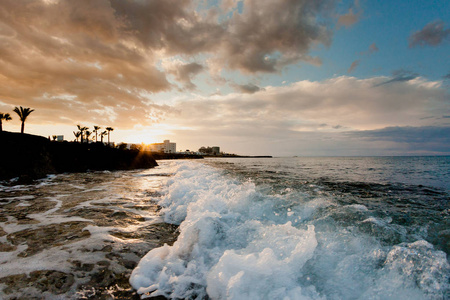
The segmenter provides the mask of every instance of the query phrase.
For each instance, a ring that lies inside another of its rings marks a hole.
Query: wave
[[[434,249],[433,245],[424,240],[409,241],[410,237],[402,239],[407,233],[401,226],[390,224],[390,219],[378,219],[363,205],[342,205],[331,197],[310,196],[289,187],[282,193],[272,193],[269,185],[257,185],[251,180],[243,181],[218,169],[196,162],[178,162],[174,167],[163,191],[163,196],[155,199],[161,207],[166,222],[180,225],[180,235],[173,245],[154,249],[144,256],[131,275],[130,283],[143,296],[164,296],[168,298],[195,299],[409,299],[444,299],[450,295],[449,281],[450,267],[444,252]]]

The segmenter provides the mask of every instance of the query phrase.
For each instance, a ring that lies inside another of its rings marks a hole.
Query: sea
[[[19,217],[8,216],[0,220],[4,235],[0,240],[6,246],[16,247],[6,252],[0,252],[0,294],[6,299],[34,294],[31,288],[12,290],[2,278],[13,278],[19,274],[52,268],[65,274],[72,274],[73,279],[61,297],[66,298],[88,299],[92,289],[101,290],[82,276],[95,271],[107,256],[112,259],[108,267],[123,271],[134,290],[143,298],[161,296],[174,299],[450,299],[450,157],[446,156],[422,157],[292,157],[270,158],[208,158],[201,160],[162,160],[156,168],[144,170],[52,175],[31,186],[15,186],[4,183],[0,188],[0,207],[23,209],[42,197],[53,203],[27,216],[37,222],[19,222]],[[12,239],[24,230],[35,230],[44,225],[65,224],[69,222],[87,222],[78,227],[89,234],[73,237],[73,243],[62,245],[58,239],[54,247],[22,255],[32,244]],[[169,243],[160,235],[157,240],[148,232],[156,224],[171,226],[163,235],[173,237]],[[136,260],[128,272],[112,262],[126,257],[129,261]],[[74,261],[93,266],[74,272]],[[121,222],[102,223],[106,219],[114,219],[115,215],[121,217]],[[52,300],[52,290],[47,290],[45,296]],[[101,213],[101,223],[93,214]],[[39,262],[31,265],[34,255]],[[111,247],[104,251],[105,242]],[[83,210],[84,214],[74,213]]]

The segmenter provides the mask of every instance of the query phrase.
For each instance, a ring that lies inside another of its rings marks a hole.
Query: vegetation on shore
[[[48,139],[43,137],[33,135],[5,132],[0,132],[0,143],[2,146],[0,149],[0,180],[9,179],[17,177],[24,182],[34,179],[41,178],[49,174],[68,172],[84,172],[90,170],[124,170],[144,168],[150,168],[158,165],[150,153],[143,152],[136,150],[120,149],[108,146],[101,143],[94,143],[52,142]]]
[[[21,105],[20,107],[16,107],[12,110],[18,115],[21,122],[21,132],[23,135],[24,131],[25,122],[27,118],[34,110],[35,109],[27,108],[23,108]],[[2,120],[7,121],[13,120],[10,114],[8,113],[0,113],[0,132],[4,131],[3,130],[2,125]]]

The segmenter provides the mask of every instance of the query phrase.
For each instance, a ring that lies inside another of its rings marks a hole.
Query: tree
[[[54,141],[58,140],[57,139],[57,136],[56,135],[52,135],[53,142]]]
[[[12,120],[12,119],[9,113],[4,113],[6,114],[0,113],[0,132],[4,131],[2,129],[2,120],[3,120],[7,121]]]
[[[88,127],[83,126],[79,125],[77,125],[77,127],[80,132],[80,138],[81,136],[80,142],[83,143],[84,141],[84,133],[87,129],[88,131]]]
[[[27,118],[34,110],[35,109],[28,108],[24,108],[20,106],[20,108],[16,107],[15,107],[13,111],[17,113],[19,116],[21,123],[22,121],[21,128],[21,132],[23,135],[24,131],[24,125]]]
[[[97,142],[98,142],[97,138],[98,132],[101,128],[100,126],[94,126],[94,128],[93,132],[95,132],[96,143]]]
[[[89,143],[89,139],[91,134],[92,134],[92,132],[88,130],[86,130],[85,133],[86,142]]]
[[[110,131],[113,131],[115,129],[111,127],[107,127],[106,129],[108,132],[108,146],[110,143]]]
[[[109,133],[106,131],[104,131],[99,134],[101,138],[101,143],[103,143],[103,137],[107,135]]]
[[[76,138],[76,142],[78,142],[78,138],[80,137],[81,133],[80,131],[77,132],[73,131],[73,133]]]

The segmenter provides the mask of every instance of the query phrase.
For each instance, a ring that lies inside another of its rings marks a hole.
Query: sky
[[[3,122],[3,130],[20,132],[20,119],[12,111],[15,106],[29,107],[35,110],[26,121],[25,132],[44,136],[63,135],[66,140],[74,140],[75,125],[113,127],[110,140],[118,143],[154,143],[169,139],[177,144],[177,150],[196,150],[202,146],[220,146],[222,151],[246,155],[303,156],[400,155],[450,155],[450,1],[397,0],[391,1],[343,0],[242,0],[0,0],[0,113],[10,113],[14,120]]]

